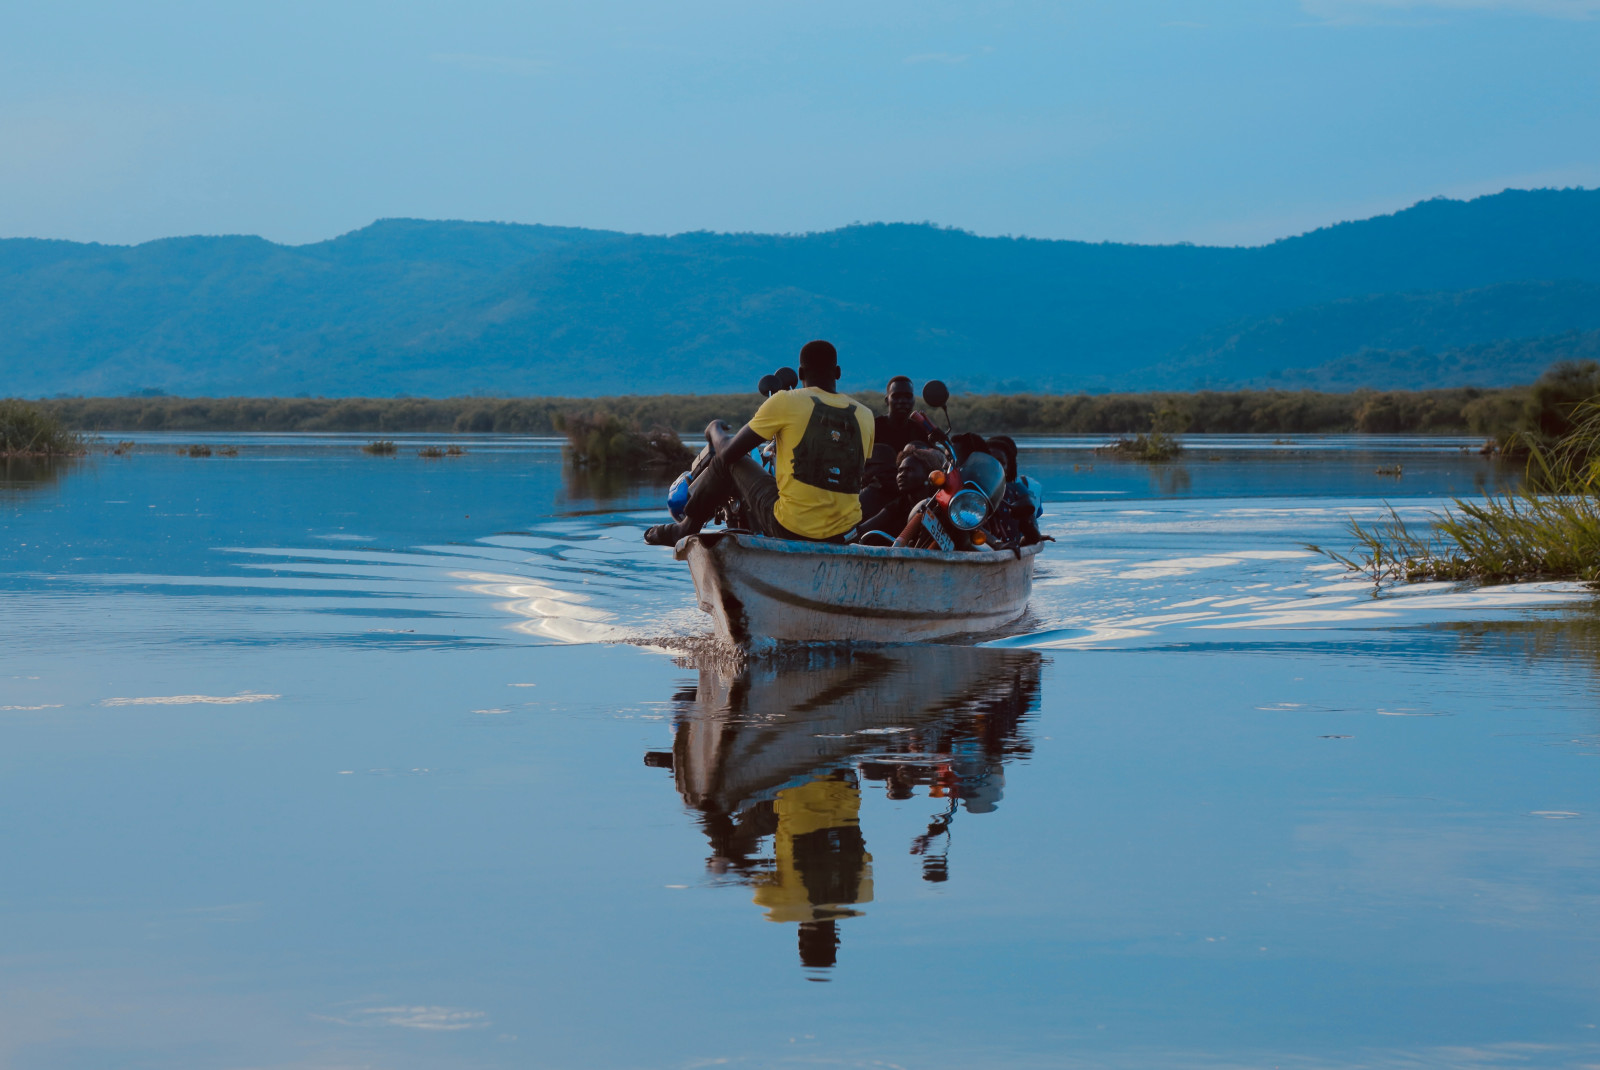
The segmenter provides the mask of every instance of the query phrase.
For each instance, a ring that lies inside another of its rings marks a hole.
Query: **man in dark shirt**
[[[890,379],[885,390],[886,415],[875,417],[875,455],[878,451],[877,447],[886,447],[888,456],[891,460],[897,457],[904,446],[912,442],[927,445],[928,441],[924,432],[910,420],[916,402],[911,380],[905,376],[896,376]]]
[[[896,484],[897,459],[907,444],[929,446],[925,432],[910,419],[916,405],[911,379],[905,376],[895,376],[889,380],[885,390],[886,415],[875,417],[874,449],[865,466],[861,499],[864,518],[872,517],[901,493]]]

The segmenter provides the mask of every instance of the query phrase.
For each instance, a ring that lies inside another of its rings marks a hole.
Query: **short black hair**
[[[904,383],[906,388],[907,392],[914,392],[912,381],[908,376],[902,375],[896,375],[890,379],[886,385],[885,390],[886,395],[893,393],[897,383]]]
[[[827,373],[837,366],[837,351],[833,344],[824,340],[814,340],[805,344],[800,351],[800,365],[802,370],[810,369]]]
[[[973,452],[987,452],[987,442],[982,436],[971,432],[964,432],[950,436],[950,441],[955,450],[958,464],[963,463]]]

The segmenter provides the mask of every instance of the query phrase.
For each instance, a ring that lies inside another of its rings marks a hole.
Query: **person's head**
[[[914,409],[915,399],[911,380],[905,376],[896,376],[890,379],[885,389],[885,398],[888,416],[894,423],[900,423],[909,418]]]
[[[903,494],[919,496],[927,491],[927,479],[934,469],[943,467],[943,456],[938,451],[919,447],[913,442],[902,448],[897,458],[896,481],[897,489]]]
[[[1004,467],[1007,482],[1015,482],[1018,476],[1018,453],[1016,443],[1010,436],[1004,435],[990,436],[987,442],[988,451],[1001,461]]]
[[[975,452],[987,452],[987,442],[982,436],[971,432],[964,432],[949,437],[950,441],[955,450],[957,464],[964,463],[968,456]]]
[[[803,346],[800,353],[799,370],[800,379],[805,386],[821,388],[832,392],[841,373],[837,361],[837,351],[831,343],[823,340],[813,340]]]

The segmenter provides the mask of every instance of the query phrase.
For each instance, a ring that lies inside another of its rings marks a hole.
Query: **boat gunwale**
[[[709,552],[719,543],[731,540],[735,548],[745,552],[839,557],[860,560],[882,560],[936,563],[984,567],[1018,563],[1039,553],[1044,544],[1036,543],[1015,550],[973,551],[947,551],[906,547],[889,547],[803,542],[742,533],[716,531],[687,536],[674,547],[674,558],[686,561],[692,540],[698,540]]]

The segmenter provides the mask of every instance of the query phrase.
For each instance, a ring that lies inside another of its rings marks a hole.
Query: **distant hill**
[[[1500,387],[1531,383],[1557,361],[1600,361],[1600,330],[1582,332],[1574,331],[1551,337],[1506,340],[1433,352],[1418,348],[1405,350],[1365,349],[1312,368],[1286,371],[1255,381],[1252,387],[1342,392],[1381,382],[1385,389],[1409,390],[1432,389],[1431,384],[1447,380],[1463,386]]]
[[[23,239],[0,240],[0,394],[118,394],[146,390],[192,395],[577,395],[742,391],[819,335],[838,343],[850,388],[872,388],[895,372],[942,377],[967,390],[1107,391],[1293,383],[1412,388],[1528,379],[1528,360],[1578,355],[1600,328],[1600,190],[1510,191],[1466,202],[1435,199],[1387,216],[1336,225],[1260,247],[1139,246],[976,236],[926,225],[874,224],[799,236],[694,233],[665,237],[539,226],[388,219],[323,243],[285,247],[252,237],[180,237],[128,247]]]

